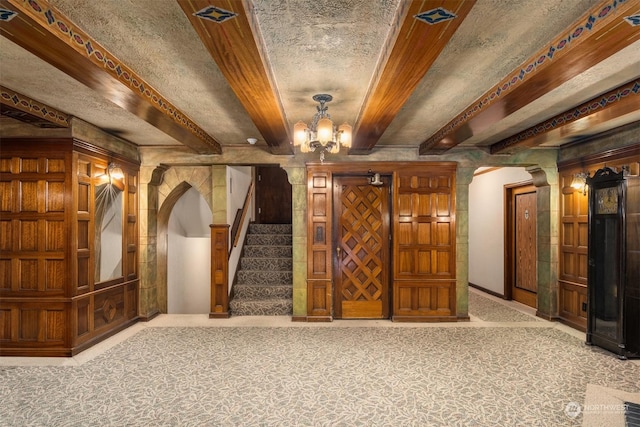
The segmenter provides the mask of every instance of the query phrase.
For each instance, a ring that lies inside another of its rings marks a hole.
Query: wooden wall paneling
[[[560,321],[582,331],[586,331],[587,314],[588,226],[588,191],[585,195],[581,190],[572,188],[571,184],[575,174],[585,172],[593,175],[595,171],[605,166],[620,170],[623,166],[627,167],[632,174],[638,174],[640,170],[640,144],[630,146],[582,158],[563,162],[558,165],[559,176],[560,206],[560,233],[558,285],[559,289],[558,302]]]
[[[137,259],[133,258],[133,267],[129,268],[128,283],[123,277],[109,282],[107,287],[98,293],[94,293],[94,195],[95,179],[106,170],[111,154],[101,149],[69,139],[32,140],[28,139],[4,139],[0,159],[0,296],[0,355],[70,356],[137,320]],[[128,198],[126,228],[126,244],[131,253],[136,253],[138,242],[136,221],[137,205],[137,187]],[[127,171],[131,181],[137,180],[138,164],[115,156]]]
[[[395,190],[394,220],[393,321],[433,321],[456,320],[455,229],[455,164],[430,164],[428,169],[417,165],[398,169],[394,174]]]
[[[138,276],[138,224],[137,220],[138,216],[138,191],[137,174],[127,173],[127,197],[125,203],[125,218],[126,222],[125,229],[125,250],[123,253],[127,255],[124,260],[125,266],[124,271],[126,280],[135,280]]]
[[[225,224],[210,225],[211,229],[211,289],[210,318],[227,318],[230,316],[228,299],[229,291],[228,268],[229,246],[229,233],[230,225]]]
[[[74,173],[72,178],[74,190],[73,194],[74,202],[70,214],[70,223],[74,225],[71,233],[73,238],[75,256],[73,262],[73,273],[72,296],[86,294],[92,290],[94,280],[93,271],[92,249],[94,244],[94,224],[92,216],[94,204],[94,196],[92,186],[92,179],[93,170],[90,158],[82,154],[74,153]]]
[[[332,273],[331,269],[332,261],[332,237],[331,233],[332,227],[331,221],[332,205],[332,174],[328,171],[310,167],[307,175],[308,189],[307,220],[308,228],[307,237],[308,241],[307,286],[307,321],[332,321]]]

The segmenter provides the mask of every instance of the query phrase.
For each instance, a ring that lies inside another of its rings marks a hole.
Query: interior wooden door
[[[335,240],[334,263],[334,318],[389,318],[389,216],[389,194],[390,188],[388,179],[383,178],[384,186],[370,186],[368,176],[339,176],[334,178],[334,234]]]
[[[255,189],[256,207],[255,218],[256,223],[269,224],[291,224],[292,220],[292,187],[288,180],[286,171],[277,166],[260,166],[255,168],[256,176],[256,185]]]
[[[512,299],[532,307],[537,308],[537,230],[536,226],[537,218],[537,194],[534,187],[526,187],[513,192],[513,209],[514,243],[513,248],[514,254],[513,258],[514,262],[512,288]]]

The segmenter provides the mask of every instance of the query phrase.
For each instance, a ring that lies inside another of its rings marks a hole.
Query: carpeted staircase
[[[231,314],[236,316],[261,315],[292,315],[292,285],[293,281],[292,264],[292,226],[288,224],[250,224],[237,275],[237,281],[234,287],[234,296],[230,303]]]

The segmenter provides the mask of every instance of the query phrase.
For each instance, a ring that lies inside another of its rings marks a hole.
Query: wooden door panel
[[[510,261],[510,271],[507,285],[512,299],[532,307],[537,308],[537,195],[535,186],[530,185],[509,189],[509,224],[510,241],[508,250]]]
[[[292,188],[289,182],[286,171],[277,166],[265,166],[261,167],[256,167],[256,222],[266,224],[291,224],[292,220]]]
[[[516,195],[516,274],[515,287],[533,292],[537,292],[536,262],[536,192]]]
[[[335,177],[334,209],[336,232],[335,296],[334,306],[336,318],[388,318],[388,296],[389,234],[388,183],[382,187],[371,186],[366,176],[362,177]]]

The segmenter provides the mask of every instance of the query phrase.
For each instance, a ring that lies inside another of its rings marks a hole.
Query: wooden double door
[[[333,269],[334,286],[333,297],[333,309],[334,319],[363,319],[388,318],[390,310],[390,291],[389,287],[390,277],[390,181],[388,177],[382,177],[383,185],[375,186],[370,184],[370,176],[334,176],[333,219],[334,232]]]

